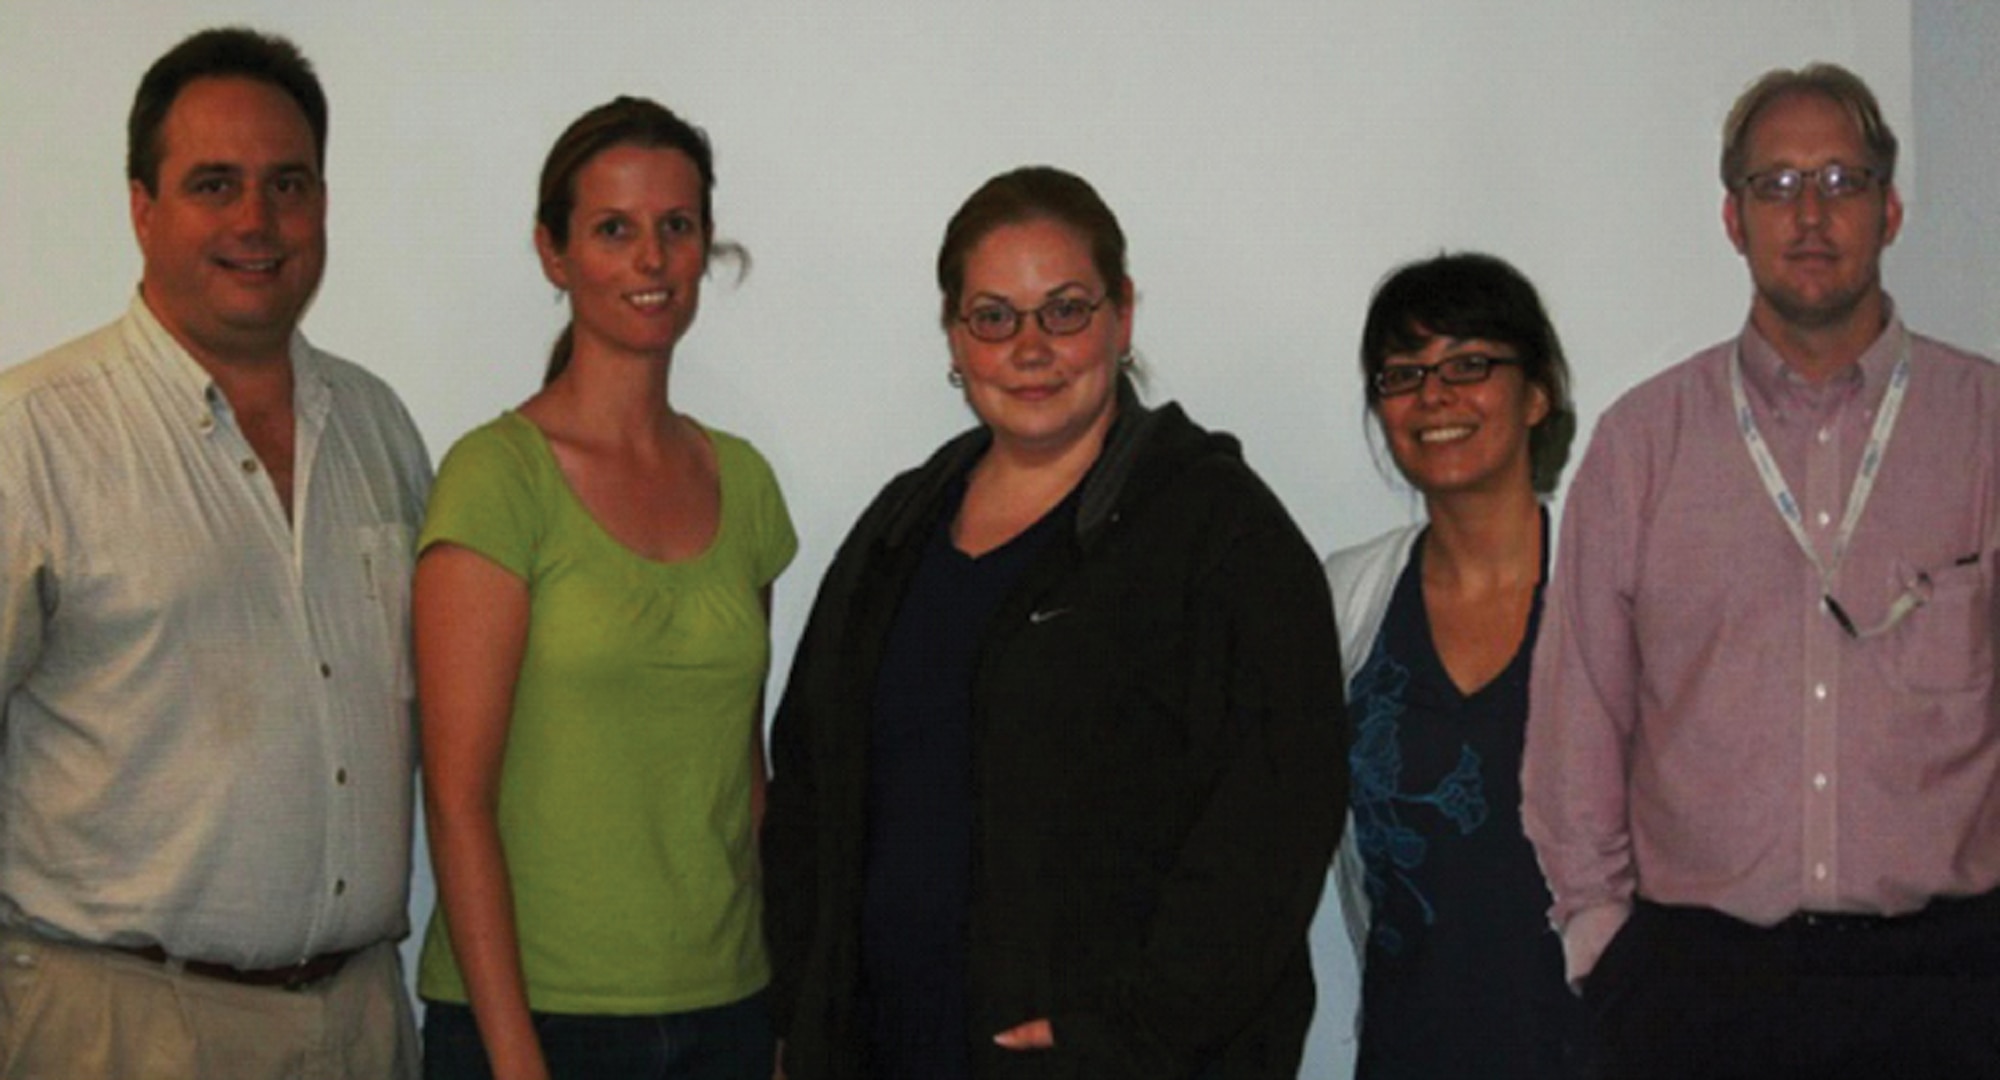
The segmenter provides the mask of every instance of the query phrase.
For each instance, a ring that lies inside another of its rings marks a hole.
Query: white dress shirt
[[[407,606],[413,542],[431,476],[427,456],[406,410],[381,380],[294,337],[294,515],[290,518],[216,385],[136,298],[124,318],[0,376],[0,920],[58,938],[127,946],[156,944],[177,956],[261,969],[388,939],[404,932],[415,752]]]

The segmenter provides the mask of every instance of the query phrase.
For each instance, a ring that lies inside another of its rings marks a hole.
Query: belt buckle
[[[352,956],[348,951],[322,954],[306,959],[278,974],[272,982],[278,989],[290,993],[304,992],[334,977],[343,970],[347,961]]]
[[[287,993],[299,993],[307,990],[329,978],[333,972],[322,970],[308,970],[308,965],[303,963],[290,970],[278,983],[278,988]]]
[[[1873,931],[1889,925],[1892,920],[1886,916],[1861,913],[1801,911],[1797,916],[1801,924],[1807,929],[1827,933],[1842,934]]]

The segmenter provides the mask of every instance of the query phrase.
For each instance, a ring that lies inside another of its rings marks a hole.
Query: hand
[[[1055,1045],[1052,1025],[1048,1019],[1040,1018],[1023,1023],[996,1035],[993,1040],[997,1045],[1010,1050],[1020,1051],[1052,1049]]]
[[[1573,992],[1581,994],[1582,988],[1614,938],[1621,934],[1632,913],[1632,903],[1614,901],[1580,910],[1571,916],[1560,930],[1566,978]]]

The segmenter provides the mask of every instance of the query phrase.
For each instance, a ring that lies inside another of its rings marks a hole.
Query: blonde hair
[[[1892,183],[1899,142],[1882,114],[1875,95],[1861,79],[1843,66],[1827,62],[1816,62],[1799,69],[1771,69],[1752,83],[1734,103],[1724,124],[1720,176],[1725,188],[1734,191],[1744,179],[1750,129],[1765,107],[1782,98],[1794,96],[1819,96],[1843,108],[1853,121],[1872,160],[1867,165],[1879,171],[1882,184]]]

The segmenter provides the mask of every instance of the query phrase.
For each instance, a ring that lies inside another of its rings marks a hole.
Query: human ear
[[[1724,198],[1722,214],[1726,232],[1736,251],[1740,254],[1746,254],[1747,242],[1742,215],[1741,198],[1735,193],[1727,193]]]
[[[534,243],[546,279],[559,290],[567,290],[569,286],[569,276],[563,254],[546,227],[539,224],[534,229]]]

